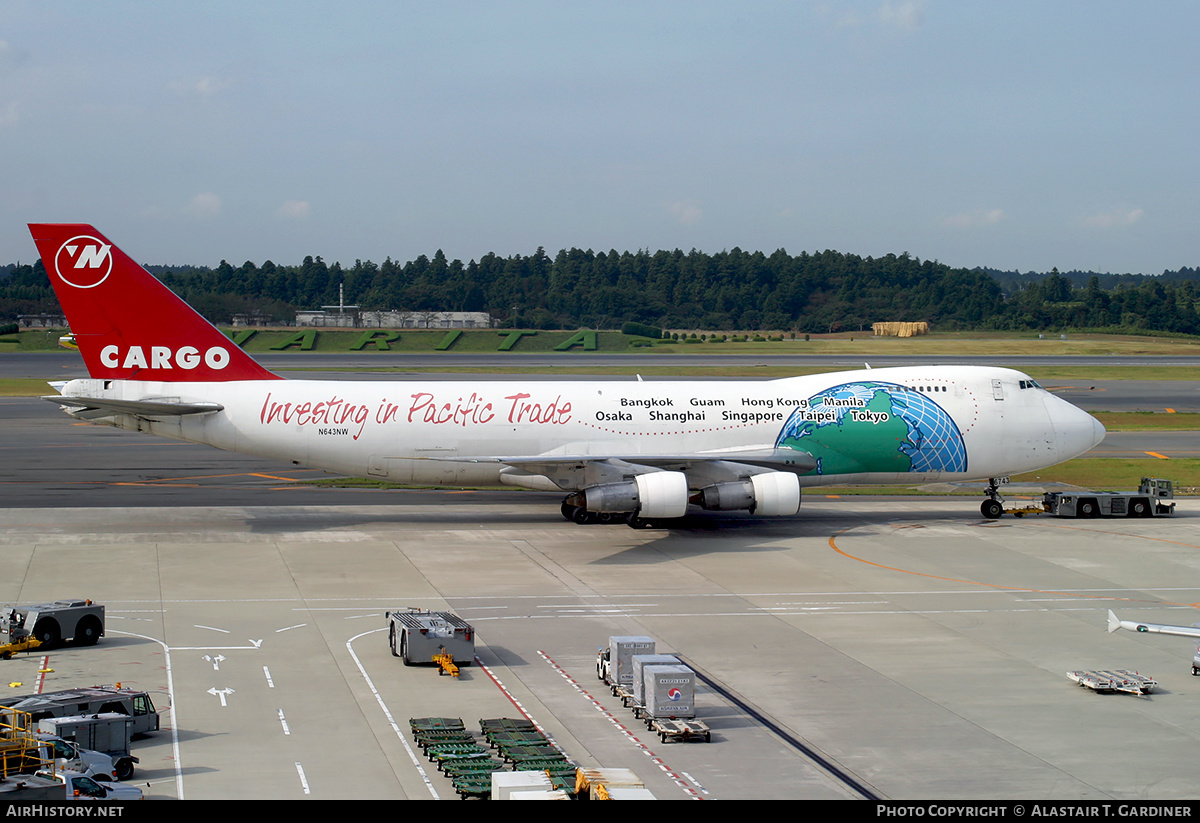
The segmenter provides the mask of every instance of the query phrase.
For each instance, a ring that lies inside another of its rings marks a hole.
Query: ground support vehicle
[[[623,707],[628,708],[634,707],[638,705],[638,701],[634,694],[631,686],[627,685],[612,684],[610,688],[612,695],[620,700]]]
[[[416,663],[436,663],[435,656],[441,654],[448,655],[451,663],[460,666],[470,665],[474,658],[475,633],[473,627],[452,613],[422,611],[418,609],[385,611],[389,626],[389,642],[392,655],[403,659],[405,665]],[[445,669],[440,667],[438,672],[443,673]]]
[[[29,774],[52,765],[51,747],[44,741],[39,740],[33,729],[32,721],[28,713],[0,707],[0,777],[6,777],[22,774]]]
[[[535,771],[547,773],[552,788],[570,793],[574,782],[576,766],[553,741],[548,738],[528,719],[495,718],[480,720],[480,729],[485,739],[510,766],[512,770],[522,772]]]
[[[104,753],[87,749],[50,732],[36,728],[29,713],[6,708],[0,710],[0,776],[5,777],[21,774],[29,774],[46,769],[55,769],[76,771],[99,780],[114,780],[117,772],[113,758]]]
[[[1047,492],[1043,499],[1043,507],[1045,511],[1060,517],[1137,517],[1172,516],[1175,506],[1172,481],[1160,478],[1142,478],[1137,491],[1111,492]]]
[[[658,734],[662,743],[695,740],[711,741],[711,731],[705,722],[695,717],[695,673],[691,668],[676,661],[672,663],[655,661],[658,655],[647,658],[637,658],[641,684],[639,690],[640,698],[632,703],[635,718],[643,720],[649,730]]]
[[[487,797],[491,790],[491,773],[505,769],[503,763],[488,756],[486,749],[477,742],[474,735],[466,729],[461,718],[429,717],[425,718],[410,718],[410,730],[417,745],[446,775],[461,798],[476,797]]]
[[[83,748],[54,734],[39,733],[35,736],[46,748],[45,755],[53,759],[56,769],[74,771],[100,781],[110,781],[119,780],[116,764],[112,757],[104,753]]]
[[[38,772],[35,776],[59,783],[57,799],[74,800],[120,801],[144,800],[144,794],[139,787],[98,780],[78,772],[65,770],[56,772],[44,771]]]
[[[596,800],[610,798],[612,794],[620,790],[645,790],[644,782],[631,770],[626,768],[581,768],[576,771],[575,784],[575,794],[582,798]],[[654,799],[650,796],[643,799]]]
[[[143,691],[125,688],[118,685],[84,687],[40,694],[0,697],[8,707],[29,713],[35,722],[48,718],[110,713],[122,714],[131,718],[130,735],[138,735],[157,731],[160,727],[160,717],[149,694]]]
[[[452,655],[446,652],[440,652],[433,656],[433,661],[438,668],[439,676],[448,674],[453,677],[460,677],[460,672],[459,667],[453,661]]]
[[[33,651],[41,646],[41,642],[30,635],[15,641],[0,644],[0,659],[7,660],[12,658],[15,654],[25,651]]]
[[[609,638],[608,646],[599,650],[597,657],[597,677],[608,684],[613,695],[621,700],[623,706],[632,709],[635,718],[644,721],[648,729],[659,735],[662,742],[693,740],[711,741],[711,731],[705,722],[696,718],[694,703],[696,674],[673,654],[655,654],[655,640],[641,636],[614,636]]]
[[[460,797],[488,797],[493,791],[492,775],[497,772],[534,771],[546,774],[553,788],[569,788],[573,783],[576,766],[566,758],[562,751],[540,732],[532,722],[525,719],[500,718],[480,720],[480,730],[484,742],[480,743],[476,736],[465,728],[461,718],[430,717],[426,718],[410,718],[410,730],[417,745],[425,754],[451,781]]]
[[[41,719],[38,723],[39,732],[53,734],[82,748],[106,755],[112,760],[112,773],[120,780],[128,780],[133,777],[138,758],[132,755],[130,743],[132,736],[133,719],[125,715],[111,712],[100,714]]]
[[[1047,512],[1044,504],[1037,505],[1030,505],[1012,508],[1007,508],[1003,509],[1003,514],[1010,514],[1020,519],[1027,514],[1041,514]]]
[[[94,645],[104,634],[105,619],[103,605],[93,603],[91,600],[73,599],[28,606],[6,607],[0,620],[0,643],[17,643],[29,637],[36,638],[44,647],[52,647],[66,641],[71,641],[78,645]]]
[[[1142,675],[1135,671],[1121,670],[1088,670],[1067,672],[1067,676],[1081,686],[1100,692],[1111,692],[1115,691],[1141,695],[1149,694],[1158,684],[1153,678]]]
[[[32,802],[37,801],[60,801],[64,799],[64,787],[59,781],[30,774],[21,773],[10,776],[0,776],[0,803]]]

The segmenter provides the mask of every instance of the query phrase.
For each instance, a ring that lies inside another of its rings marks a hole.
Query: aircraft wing
[[[497,463],[512,466],[531,473],[544,474],[572,466],[582,467],[591,464],[607,464],[614,467],[624,467],[636,474],[639,468],[643,471],[666,470],[678,471],[720,463],[737,464],[770,470],[804,473],[816,468],[816,460],[809,453],[790,449],[763,448],[759,449],[681,454],[562,454],[552,453],[529,456],[459,457],[429,458],[454,462]]]
[[[1108,611],[1108,632],[1110,633],[1120,628],[1138,632],[1157,633],[1193,637],[1200,637],[1200,626],[1182,626],[1162,624],[1144,623],[1119,619],[1112,610]]]
[[[42,397],[42,399],[67,407],[70,415],[79,419],[93,419],[119,413],[152,419],[218,412],[224,408],[221,404],[206,402],[182,402],[177,398],[160,398],[136,400],[123,400],[76,396],[55,395]]]

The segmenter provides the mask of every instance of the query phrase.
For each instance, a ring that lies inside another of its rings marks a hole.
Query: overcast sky
[[[308,254],[343,263],[444,253],[466,261],[491,251],[504,256],[561,248],[837,251],[873,256],[904,252],[956,266],[1153,273],[1200,264],[1200,2],[855,0],[820,2],[272,2],[4,2],[0,4],[0,263],[35,259],[27,222],[90,222],[143,263],[298,263]]]

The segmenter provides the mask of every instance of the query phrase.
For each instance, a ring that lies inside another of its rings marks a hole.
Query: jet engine
[[[786,472],[766,472],[751,476],[747,479],[714,484],[700,489],[690,500],[708,510],[733,510],[748,509],[751,513],[761,516],[777,516],[794,515],[800,510],[801,492],[797,476]]]
[[[675,518],[684,516],[688,503],[688,483],[685,475],[680,472],[656,471],[638,475],[630,481],[592,486],[569,498],[569,502],[590,512],[624,513],[637,511],[641,518]]]

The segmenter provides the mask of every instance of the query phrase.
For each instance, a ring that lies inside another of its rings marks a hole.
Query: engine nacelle
[[[797,475],[784,472],[765,472],[742,480],[716,484],[703,488],[691,500],[706,509],[715,510],[732,510],[747,509],[758,516],[783,516],[797,514],[801,503],[801,491]]]
[[[588,487],[581,492],[583,507],[590,512],[606,512],[615,513],[638,512],[641,518],[675,518],[684,516],[688,503],[688,486],[686,476],[680,472],[661,471],[637,475],[632,481]]]

